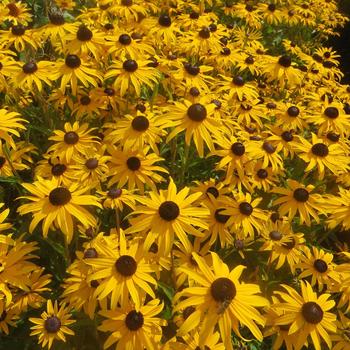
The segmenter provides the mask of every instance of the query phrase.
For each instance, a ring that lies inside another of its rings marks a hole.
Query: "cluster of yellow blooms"
[[[342,85],[337,52],[321,45],[348,21],[338,10],[336,0],[107,0],[85,1],[85,7],[72,0],[34,1],[32,10],[25,1],[1,0],[0,11],[0,198],[9,207],[0,213],[0,330],[11,338],[21,326],[43,347],[53,348],[58,341],[66,342],[67,348],[83,327],[74,327],[85,317],[97,332],[107,333],[99,345],[117,350],[242,349],[254,343],[254,349],[316,349],[350,350],[350,250],[343,237],[350,229],[350,86]],[[60,279],[45,248],[61,252],[65,267]],[[8,200],[8,192],[15,191],[16,200]]]

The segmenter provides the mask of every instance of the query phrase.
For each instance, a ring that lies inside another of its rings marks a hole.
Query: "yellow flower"
[[[144,350],[142,349],[155,350],[159,349],[159,347],[162,335],[162,330],[161,326],[166,326],[166,321],[160,317],[156,317],[162,310],[164,305],[157,298],[135,308],[130,303],[124,306],[119,307],[112,310],[103,310],[99,313],[106,318],[98,329],[104,332],[110,332],[112,333],[107,339],[104,344],[104,349],[108,348],[117,342],[115,349],[118,350],[123,348],[127,349]]]
[[[176,302],[181,297],[187,297],[186,299],[178,302],[175,307],[175,311],[191,306],[195,307],[195,311],[187,318],[178,331],[178,335],[183,335],[188,333],[193,329],[200,326],[200,346],[203,346],[217,324],[226,349],[231,350],[233,349],[231,338],[231,328],[238,336],[242,337],[239,328],[240,324],[245,325],[260,342],[263,338],[261,331],[257,325],[265,326],[265,319],[255,307],[263,307],[269,305],[268,300],[258,295],[260,289],[258,285],[254,284],[240,282],[239,279],[245,267],[241,265],[236,266],[231,272],[225,262],[224,264],[217,254],[212,252],[213,268],[207,265],[204,259],[193,252],[193,257],[197,263],[200,271],[197,272],[184,268],[183,272],[196,281],[199,286],[186,288],[175,296]],[[199,325],[202,320],[203,324]]]
[[[275,324],[289,326],[288,335],[295,334],[295,347],[301,348],[305,343],[309,336],[316,350],[321,350],[321,341],[320,336],[324,340],[328,348],[332,348],[329,332],[335,333],[337,329],[336,324],[336,316],[329,311],[336,303],[332,300],[328,300],[331,294],[323,294],[319,296],[313,291],[311,285],[307,282],[301,282],[301,295],[297,293],[294,289],[286,285],[281,285],[287,292],[275,292],[284,302],[274,304],[273,307],[284,313],[276,319]]]
[[[60,229],[66,237],[68,243],[72,241],[74,226],[72,216],[76,218],[87,228],[90,226],[95,226],[96,222],[94,216],[81,206],[84,205],[91,205],[103,208],[95,196],[83,194],[90,190],[86,187],[81,187],[79,183],[75,182],[68,187],[59,186],[57,179],[45,180],[39,177],[33,184],[23,183],[22,185],[31,195],[25,196],[19,198],[28,199],[34,203],[23,204],[17,209],[21,216],[29,213],[33,213],[33,218],[29,227],[29,231],[33,232],[36,226],[43,220],[42,227],[43,236],[47,237],[50,228],[53,229],[54,227]]]
[[[148,251],[154,241],[156,241],[161,251],[167,256],[173,246],[175,233],[187,251],[191,251],[191,244],[187,235],[190,234],[200,237],[205,235],[194,226],[196,226],[202,229],[207,229],[208,225],[205,220],[209,214],[208,209],[192,205],[202,195],[199,192],[189,195],[189,188],[185,187],[177,193],[177,189],[175,184],[171,178],[167,191],[161,190],[158,192],[149,192],[149,198],[143,197],[137,197],[137,201],[141,203],[132,214],[142,214],[134,218],[130,219],[131,227],[126,230],[126,233],[146,233],[146,237],[144,243],[144,251]]]
[[[45,311],[41,314],[41,318],[29,318],[29,321],[35,325],[31,327],[32,332],[30,334],[31,336],[38,335],[39,337],[38,342],[43,348],[47,345],[49,350],[52,346],[54,340],[60,340],[65,342],[66,340],[65,334],[74,335],[74,331],[67,327],[75,322],[75,320],[70,319],[69,309],[66,307],[64,302],[60,307],[56,300],[53,305],[52,300],[47,300],[47,311]]]

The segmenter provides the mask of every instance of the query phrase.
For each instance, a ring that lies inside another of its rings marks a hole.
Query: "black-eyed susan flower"
[[[32,15],[26,3],[16,0],[17,1],[11,0],[4,0],[1,5],[3,7],[4,15],[3,20],[5,21],[6,20],[16,25],[19,24],[27,25],[28,23],[32,21]]]
[[[89,191],[89,187],[80,188],[80,184],[76,182],[68,187],[59,186],[57,179],[46,180],[40,178],[32,184],[23,182],[22,186],[31,194],[20,198],[31,200],[32,203],[23,204],[17,209],[21,216],[32,212],[33,218],[28,230],[32,233],[41,220],[42,222],[43,237],[47,237],[49,229],[59,228],[65,236],[68,243],[72,240],[74,227],[72,215],[87,228],[90,226],[95,226],[96,221],[93,215],[81,206],[86,205],[102,207],[95,196],[84,194]]]
[[[173,343],[169,343],[169,350],[195,350],[199,348],[202,343],[200,337],[199,332],[192,332],[189,334],[187,334],[180,338],[184,341],[184,343],[175,340]],[[207,339],[203,345],[204,349],[208,348],[212,350],[225,350],[225,345],[220,339],[220,334],[217,332],[213,332]]]
[[[100,311],[101,315],[106,318],[98,328],[103,332],[111,332],[111,335],[109,336],[104,344],[104,348],[108,348],[116,343],[117,343],[115,349],[117,350],[121,349],[121,346],[130,349],[141,350],[146,348],[150,350],[154,350],[158,349],[162,335],[162,330],[161,326],[166,326],[166,321],[158,316],[163,309],[164,305],[158,299],[154,299],[135,308],[131,303],[125,305],[111,310],[104,310]]]
[[[222,205],[225,209],[219,212],[220,215],[225,215],[229,216],[226,225],[230,227],[232,225],[233,230],[236,232],[239,238],[244,238],[247,236],[254,236],[255,230],[259,230],[262,228],[262,224],[267,218],[267,214],[261,209],[257,207],[263,198],[257,198],[253,199],[249,193],[244,194],[240,192],[234,195],[234,199],[229,199],[222,202]]]
[[[301,262],[298,267],[303,271],[299,274],[299,278],[305,278],[311,276],[311,286],[317,285],[320,291],[323,289],[324,285],[327,285],[331,289],[335,284],[340,283],[340,276],[336,269],[336,265],[333,261],[333,254],[324,251],[313,246],[312,250],[308,249],[308,248],[304,250],[304,256],[301,257]]]
[[[84,24],[80,24],[77,28],[75,32],[66,34],[64,37],[65,42],[64,47],[65,52],[72,54],[75,54],[80,56],[89,54],[98,59],[101,55],[101,51],[103,54],[103,46],[105,45],[105,41],[104,34],[96,29],[90,28]]]
[[[67,54],[64,60],[60,60],[56,61],[55,66],[56,66],[52,73],[52,79],[56,80],[60,79],[60,88],[64,94],[68,86],[70,86],[73,94],[76,95],[79,81],[84,87],[88,88],[91,85],[96,87],[101,80],[102,82],[102,74],[96,69],[90,67],[90,62],[86,59],[77,55],[73,54]]]
[[[124,96],[128,93],[131,94],[133,90],[137,96],[141,96],[141,87],[146,86],[151,89],[153,88],[160,78],[160,74],[157,69],[148,65],[152,62],[149,60],[139,60],[127,59],[123,61],[113,61],[113,64],[109,68],[105,75],[105,79],[115,78],[113,85],[116,90],[119,91],[119,96]]]
[[[148,251],[153,242],[157,243],[161,251],[166,255],[169,253],[173,245],[175,235],[181,242],[187,251],[191,251],[191,245],[188,236],[189,234],[200,237],[205,235],[200,229],[204,230],[208,228],[207,222],[203,220],[207,218],[209,214],[208,208],[194,206],[193,203],[200,197],[201,193],[189,194],[189,188],[185,187],[177,193],[177,189],[174,182],[171,178],[167,190],[161,190],[158,192],[149,192],[149,198],[143,197],[136,198],[142,205],[137,207],[133,214],[138,216],[130,219],[131,227],[126,230],[127,233],[137,233],[144,232],[146,236],[144,243],[144,250]]]
[[[121,211],[123,211],[124,206],[128,206],[130,208],[134,210],[135,208],[136,201],[135,196],[132,192],[127,190],[128,189],[124,189],[113,187],[112,187],[106,191],[101,192],[103,191],[98,192],[104,197],[102,197],[103,201],[103,207],[106,208],[117,209]]]
[[[89,129],[89,125],[86,123],[79,125],[79,122],[74,122],[73,125],[68,122],[64,124],[64,131],[58,130],[54,130],[54,135],[48,139],[57,142],[49,148],[47,152],[49,153],[52,152],[52,156],[64,157],[68,163],[73,157],[79,155],[79,154],[88,156],[88,152],[90,152],[94,149],[94,145],[98,145],[98,138],[90,134],[94,129]]]
[[[215,105],[206,103],[200,100],[198,103],[192,103],[186,99],[182,102],[174,102],[174,106],[172,106],[168,112],[168,116],[171,120],[175,127],[169,134],[167,138],[168,142],[181,132],[185,130],[185,141],[188,147],[191,143],[192,138],[200,157],[204,157],[204,142],[211,152],[214,150],[214,146],[212,138],[212,135],[217,134],[217,129],[221,124],[220,120],[218,120],[213,115]]]
[[[66,341],[66,335],[74,335],[74,333],[68,326],[76,322],[71,317],[69,310],[64,303],[59,306],[57,302],[52,303],[52,299],[47,301],[47,310],[42,313],[40,318],[29,318],[29,321],[35,325],[31,327],[32,332],[29,334],[32,336],[38,335],[39,345],[40,343],[43,348],[47,346],[49,350],[52,346],[54,341],[57,340]]]
[[[23,90],[27,90],[36,89],[40,92],[43,88],[43,82],[47,85],[51,85],[51,77],[50,73],[51,73],[53,67],[53,63],[48,61],[43,61],[35,62],[34,60],[30,60],[22,65],[17,73],[13,78],[17,86]]]
[[[167,120],[161,116],[148,111],[144,113],[139,112],[134,116],[126,114],[113,123],[106,123],[105,126],[107,128],[104,140],[113,144],[122,146],[126,151],[131,150],[133,151],[142,149],[146,146],[149,145],[156,154],[159,154],[158,145],[160,143],[162,136],[166,135],[165,128],[169,127],[173,125],[172,121]]]
[[[312,133],[312,137],[311,142],[302,137],[298,137],[298,142],[296,141],[294,145],[298,156],[307,163],[307,167],[305,168],[305,172],[309,172],[317,167],[319,179],[323,179],[326,173],[326,168],[332,173],[336,175],[346,172],[349,168],[349,159],[343,147],[338,144],[327,145],[316,135]]]
[[[275,292],[283,301],[274,305],[277,310],[280,310],[285,313],[278,317],[275,322],[276,325],[291,325],[287,334],[295,334],[295,344],[299,349],[303,346],[309,337],[316,350],[321,350],[322,339],[327,344],[328,348],[332,347],[329,332],[336,333],[336,315],[330,312],[336,303],[332,300],[329,300],[330,294],[325,293],[318,296],[312,289],[311,285],[307,282],[301,282],[301,295],[291,287],[286,285],[282,285],[286,292]]]
[[[196,272],[186,269],[182,270],[198,283],[198,287],[190,287],[186,288],[176,296],[176,301],[181,297],[186,297],[186,299],[179,301],[176,306],[175,310],[183,309],[189,306],[195,307],[195,311],[189,316],[179,329],[178,334],[181,335],[186,334],[193,329],[199,326],[201,321],[204,322],[200,328],[200,346],[203,346],[217,324],[219,325],[220,334],[226,349],[233,349],[231,338],[231,329],[239,336],[241,336],[239,325],[241,324],[248,328],[257,340],[262,340],[263,337],[258,325],[265,325],[265,319],[256,308],[269,305],[268,300],[257,294],[260,292],[259,285],[248,283],[239,282],[242,273],[245,267],[241,265],[237,266],[231,271],[225,263],[223,263],[216,253],[212,253],[213,264],[211,268],[203,258],[194,253],[193,256],[199,267],[200,272]]]
[[[304,223],[309,226],[311,225],[311,218],[318,222],[320,221],[319,214],[326,214],[322,204],[322,196],[316,193],[312,193],[315,187],[311,184],[306,186],[294,180],[288,179],[287,184],[288,188],[279,187],[272,189],[272,192],[283,195],[283,196],[277,199],[272,203],[275,205],[279,205],[278,210],[281,215],[289,214],[288,215],[290,221],[297,215],[299,216],[300,223]]]
[[[0,30],[0,41],[3,47],[7,49],[13,45],[18,52],[22,52],[26,47],[30,47],[33,49],[37,49],[39,45],[38,44],[37,40],[34,35],[34,31],[31,29],[27,29],[22,23],[17,25],[13,25],[7,30]]]
[[[104,248],[105,256],[85,259],[85,263],[93,268],[87,279],[87,283],[96,280],[99,282],[94,293],[98,300],[103,300],[110,295],[110,304],[112,309],[116,308],[118,304],[124,306],[128,305],[130,298],[137,308],[141,307],[142,303],[142,295],[146,293],[151,297],[155,299],[155,293],[150,285],[156,285],[156,281],[151,274],[154,270],[153,266],[145,260],[142,245],[137,240],[127,241],[123,232],[124,231],[120,231],[119,242],[119,250],[113,247],[108,245]]]
[[[159,173],[167,173],[168,171],[163,167],[153,164],[164,160],[154,153],[148,153],[149,149],[149,146],[145,146],[143,150],[128,151],[122,150],[114,146],[110,146],[106,148],[110,156],[110,160],[108,164],[110,170],[109,175],[111,177],[108,183],[110,186],[116,184],[120,188],[127,184],[128,190],[133,190],[137,188],[142,192],[144,191],[146,185],[152,189],[156,188],[155,184],[164,181],[163,177]]]

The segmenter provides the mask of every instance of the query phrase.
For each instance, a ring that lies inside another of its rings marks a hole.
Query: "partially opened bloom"
[[[74,335],[74,333],[68,326],[76,322],[70,318],[71,316],[68,309],[64,303],[59,306],[56,300],[53,304],[50,298],[47,302],[47,310],[42,313],[40,318],[29,318],[29,321],[35,325],[31,327],[32,332],[30,334],[31,336],[38,335],[39,343],[43,348],[47,346],[49,350],[52,346],[54,341],[55,340],[67,341],[65,335]]]
[[[68,187],[59,186],[57,179],[45,180],[39,177],[33,184],[27,183],[21,184],[31,195],[20,197],[29,200],[33,203],[23,204],[17,209],[21,216],[32,212],[33,218],[28,231],[33,232],[37,225],[42,221],[42,230],[44,237],[47,237],[49,229],[60,229],[66,237],[68,244],[72,239],[73,235],[74,225],[72,216],[79,220],[87,229],[90,226],[95,226],[96,221],[93,215],[82,206],[88,205],[102,207],[95,196],[84,194],[89,191],[88,187],[81,188],[80,184],[76,182]]]

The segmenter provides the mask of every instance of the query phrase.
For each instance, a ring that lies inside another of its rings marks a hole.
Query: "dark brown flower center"
[[[276,5],[272,3],[271,2],[268,6],[268,10],[271,12],[274,12],[276,9]]]
[[[125,277],[129,277],[133,275],[136,272],[137,268],[137,263],[134,258],[128,255],[123,255],[119,257],[115,263],[116,270],[123,276]]]
[[[243,202],[239,204],[239,210],[241,214],[248,216],[252,214],[253,210],[253,208],[250,203],[246,202]]]
[[[195,87],[191,87],[191,89],[189,91],[190,95],[196,97],[200,95],[200,91]]]
[[[205,27],[201,29],[198,34],[199,34],[199,37],[203,39],[207,39],[210,38],[210,29],[207,27]]]
[[[170,16],[166,14],[161,14],[158,20],[158,22],[161,26],[166,27],[170,27],[172,22]]]
[[[45,320],[44,325],[45,330],[49,333],[56,333],[60,330],[61,326],[61,322],[59,318],[55,316],[50,316]]]
[[[23,25],[19,24],[20,25],[13,25],[11,28],[11,33],[16,36],[21,36],[25,34],[25,29]]]
[[[132,38],[127,34],[121,34],[119,37],[119,43],[123,45],[127,45],[131,44],[132,40]]]
[[[136,61],[131,59],[126,59],[128,60],[124,61],[123,65],[123,69],[128,72],[134,72],[138,69],[138,65]]]
[[[6,162],[6,158],[2,156],[0,156],[0,169],[3,167]]]
[[[300,111],[298,107],[296,106],[290,106],[287,110],[287,114],[291,117],[297,117],[299,115]]]
[[[243,77],[241,76],[235,76],[232,81],[234,84],[234,85],[242,87],[242,85],[243,87],[245,83]]]
[[[141,167],[141,163],[140,159],[134,156],[129,158],[128,158],[126,163],[129,170],[133,171],[137,171]]]
[[[126,327],[131,331],[136,331],[142,327],[144,323],[144,318],[142,313],[135,310],[131,310],[127,315],[125,321]]]
[[[328,270],[328,266],[326,262],[324,260],[320,259],[317,259],[315,260],[313,265],[316,270],[321,273],[323,273],[327,271]]]
[[[281,137],[284,141],[289,142],[293,140],[293,138],[294,138],[292,133],[288,131],[284,131],[281,135]]]
[[[307,302],[303,304],[301,312],[306,322],[313,324],[317,324],[321,322],[323,318],[323,311],[321,307],[315,302]]]
[[[133,129],[140,132],[146,131],[149,127],[149,120],[144,116],[136,116],[132,121],[132,123],[131,124]]]
[[[25,64],[24,64],[22,68],[23,72],[26,74],[31,74],[37,71],[38,68],[36,63],[34,62],[29,62]]]
[[[339,112],[337,108],[335,107],[327,107],[324,112],[324,116],[325,115],[329,118],[334,119],[338,117],[339,116]]]
[[[81,25],[78,30],[77,33],[77,39],[80,41],[88,41],[92,39],[93,35],[92,31],[85,26],[86,25]]]
[[[197,12],[191,11],[193,12],[191,12],[189,17],[192,19],[198,19],[199,17],[199,13]]]
[[[312,146],[311,150],[314,155],[321,157],[326,157],[329,153],[329,151],[328,146],[322,143],[317,143]]]
[[[277,241],[281,240],[283,235],[282,234],[281,232],[274,230],[269,233],[269,237],[272,239],[270,240]]]
[[[187,115],[192,121],[199,122],[203,121],[207,116],[207,112],[206,107],[199,103],[195,103],[190,106],[187,111]]]
[[[159,207],[158,212],[161,218],[166,221],[172,221],[176,219],[180,214],[180,210],[178,205],[175,202],[171,201],[164,201]]]
[[[220,109],[222,105],[222,104],[219,100],[215,99],[214,99],[210,102],[212,103],[216,106],[215,109]]]
[[[240,142],[236,142],[232,144],[231,149],[232,153],[237,156],[242,156],[245,152],[245,146]]]
[[[267,108],[270,109],[274,109],[278,106],[276,104],[272,102],[268,102],[266,105]]]
[[[146,106],[142,103],[138,103],[135,107],[136,110],[142,112],[140,113],[145,113],[146,111]]]
[[[60,176],[65,172],[67,168],[66,165],[62,164],[56,164],[52,166],[51,171],[52,175],[56,176]]]
[[[329,132],[328,134],[327,132],[327,139],[328,139],[333,142],[338,142],[340,138],[340,134],[337,134],[333,132]]]
[[[261,179],[266,179],[268,176],[268,172],[264,169],[259,169],[257,172],[257,176]]]
[[[133,5],[133,1],[131,0],[122,0],[121,3],[124,7],[125,6],[129,7]]]
[[[188,63],[184,65],[185,70],[191,75],[195,76],[199,74],[200,72],[200,68],[198,66],[192,65]]]
[[[215,301],[222,302],[232,301],[236,295],[236,288],[234,284],[230,279],[223,277],[216,279],[211,285],[210,290],[211,294]]]
[[[245,8],[248,12],[252,12],[254,9],[253,5],[249,4],[248,3],[245,7]]]
[[[87,248],[84,252],[84,258],[89,258],[87,259],[93,258],[97,258],[98,256],[98,254],[95,248]]]
[[[262,147],[267,153],[272,154],[274,153],[276,149],[272,144],[268,142],[264,142]]]
[[[66,204],[70,201],[72,197],[70,192],[67,188],[63,187],[57,187],[50,192],[49,196],[49,200],[52,205],[57,206],[61,206]]]
[[[80,67],[81,63],[81,61],[79,57],[76,55],[70,54],[66,56],[65,61],[66,66],[67,66],[72,69],[74,69]]]
[[[227,47],[225,47],[221,50],[221,54],[224,56],[227,56],[231,54],[231,50]]]
[[[48,16],[51,23],[58,26],[61,25],[63,25],[65,22],[65,20],[62,12],[60,11],[51,11],[53,12],[49,12]]]
[[[80,98],[80,103],[85,106],[90,104],[91,102],[91,98],[89,96],[85,95]]]
[[[278,63],[282,66],[286,68],[290,67],[292,62],[291,57],[287,56],[288,55],[284,55],[279,58]]]
[[[309,193],[306,189],[302,188],[298,188],[294,190],[293,195],[294,199],[298,201],[299,202],[307,202],[309,198]]]
[[[64,136],[64,142],[69,145],[73,145],[79,142],[79,136],[76,132],[72,131],[68,131],[70,132],[66,132]]]
[[[222,214],[220,213],[226,209],[224,208],[220,208],[216,210],[214,215],[217,222],[224,224],[228,221],[230,217],[229,215]]]
[[[98,159],[94,158],[90,158],[85,162],[85,166],[90,170],[96,169],[97,168],[99,164]]]
[[[104,92],[107,96],[114,96],[115,94],[115,90],[112,88],[106,88],[105,87]]]
[[[99,282],[96,280],[92,280],[90,283],[90,287],[95,288],[97,288],[99,286]]]
[[[252,56],[248,56],[245,60],[245,63],[249,65],[254,64],[254,58]]]
[[[209,187],[208,187],[206,191],[207,195],[209,193],[215,197],[216,198],[218,198],[219,194],[219,192],[217,188],[213,186]]]
[[[115,199],[116,198],[120,197],[122,194],[122,189],[117,188],[119,189],[114,188],[114,189],[109,190],[107,194],[108,197],[111,198]]]

